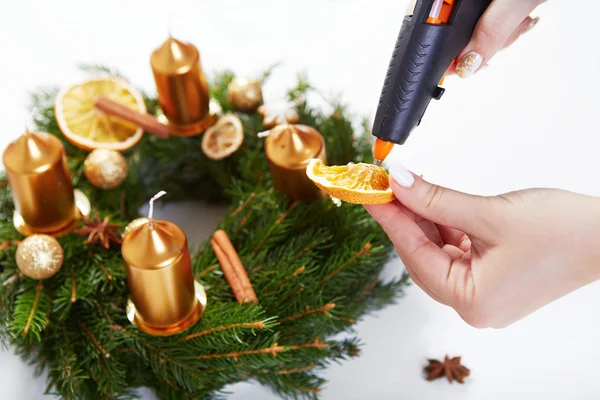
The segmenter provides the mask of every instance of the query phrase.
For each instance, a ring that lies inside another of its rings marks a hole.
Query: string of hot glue
[[[161,191],[159,192],[149,200],[149,207],[148,220],[151,221],[152,221],[153,217],[154,205],[154,201],[166,194],[166,192],[165,191]]]

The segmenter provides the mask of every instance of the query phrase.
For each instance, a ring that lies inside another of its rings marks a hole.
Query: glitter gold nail
[[[456,74],[462,78],[466,78],[470,76],[477,71],[477,70],[481,65],[483,61],[483,57],[479,54],[475,52],[470,52],[463,56],[460,60],[456,68]]]
[[[526,26],[522,33],[525,33],[532,29],[539,21],[540,19],[541,18],[537,17],[532,19],[531,20]]]

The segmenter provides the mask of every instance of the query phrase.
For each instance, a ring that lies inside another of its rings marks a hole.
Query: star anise
[[[97,213],[96,213],[93,219],[83,218],[84,224],[82,228],[75,231],[75,233],[83,237],[88,236],[84,244],[92,244],[96,243],[100,244],[107,249],[110,247],[110,242],[118,243],[119,244],[123,242],[116,232],[119,227],[117,224],[110,224],[110,219],[107,215],[102,221]]]
[[[429,359],[429,365],[425,367],[425,371],[427,374],[426,380],[431,381],[440,378],[446,377],[451,384],[455,380],[462,384],[465,378],[470,375],[470,370],[461,364],[461,357],[448,358],[446,355],[444,361],[442,362],[433,359]]]

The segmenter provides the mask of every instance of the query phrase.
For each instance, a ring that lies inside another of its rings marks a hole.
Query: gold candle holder
[[[62,142],[56,137],[48,133],[42,132],[35,133],[27,131],[15,141],[8,145],[3,154],[3,162],[15,206],[13,221],[16,229],[25,236],[41,233],[54,236],[58,236],[68,232],[76,225],[76,217],[83,215],[89,215],[91,207],[88,199],[82,192],[73,189],[71,178],[67,163],[66,153]]]
[[[182,332],[198,321],[205,308],[207,300],[203,287],[193,279],[190,257],[186,235],[178,226],[168,221],[153,220],[152,215],[152,205],[154,200],[165,193],[161,192],[151,200],[150,214],[147,220],[139,220],[126,232],[122,245],[122,254],[126,267],[130,298],[127,307],[127,315],[130,322],[146,333],[157,336],[167,336]]]
[[[174,135],[189,136],[200,134],[216,121],[215,111],[211,110],[208,85],[201,67],[199,50],[190,43],[183,43],[170,36],[164,43],[151,54],[151,65],[157,89],[159,103],[164,114],[158,117],[160,121],[169,124],[170,133]]]
[[[324,139],[314,128],[305,125],[289,124],[276,126],[269,132],[265,144],[265,151],[275,189],[286,194],[294,200],[312,200],[326,197],[325,193],[318,188],[306,175],[306,168],[311,158],[320,158],[326,165],[326,151]]]

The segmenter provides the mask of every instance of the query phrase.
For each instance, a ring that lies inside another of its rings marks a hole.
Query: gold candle
[[[157,89],[159,103],[173,134],[192,135],[200,133],[214,122],[209,113],[209,92],[208,85],[202,70],[199,51],[192,44],[180,42],[170,36],[163,44],[152,53],[150,61]]]
[[[270,130],[265,143],[265,150],[269,165],[270,171],[275,189],[286,194],[294,200],[308,200],[322,198],[326,196],[306,175],[306,168],[311,158],[319,158],[326,164],[326,151],[324,139],[314,128],[303,125],[291,124],[293,125],[280,125]]]
[[[3,156],[3,161],[15,206],[15,225],[24,235],[30,235],[35,233],[56,234],[74,223],[77,211],[71,177],[68,168],[64,146],[58,138],[48,133],[41,132],[35,133],[27,131],[5,149]]]
[[[122,255],[125,263],[129,288],[131,297],[127,312],[129,320],[143,331],[152,335],[163,336],[175,334],[185,330],[199,319],[206,303],[206,295],[201,286],[193,281],[191,262],[186,235],[178,226],[168,221],[153,220],[151,211],[148,219],[136,224],[126,233],[122,246]],[[165,193],[161,192],[151,200],[151,210],[153,200]]]

